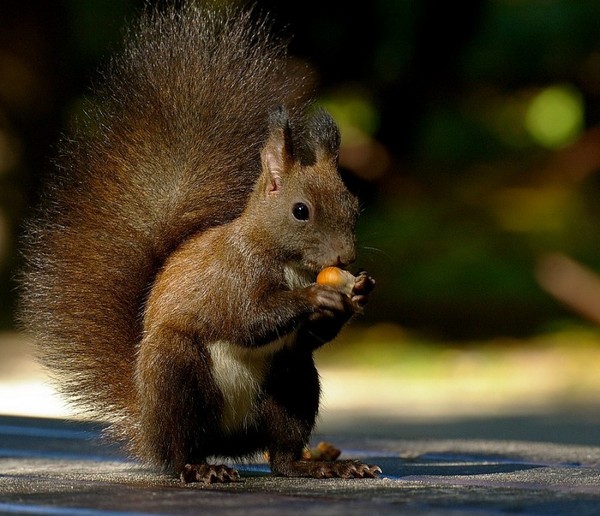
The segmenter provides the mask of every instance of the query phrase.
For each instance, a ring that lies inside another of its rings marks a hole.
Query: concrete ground
[[[576,401],[529,405],[511,397],[511,403],[491,404],[485,397],[452,395],[457,404],[444,408],[439,401],[428,407],[422,399],[419,412],[407,410],[418,404],[409,398],[412,387],[395,382],[374,384],[375,377],[363,377],[365,385],[339,381],[340,387],[347,385],[344,399],[337,402],[326,382],[344,377],[325,369],[326,401],[315,442],[325,439],[343,450],[343,458],[358,458],[381,467],[383,474],[377,480],[317,480],[273,478],[263,461],[239,465],[242,478],[240,483],[213,486],[181,485],[179,481],[143,468],[129,460],[114,447],[99,440],[101,425],[69,421],[48,391],[48,387],[31,360],[22,341],[11,337],[11,346],[5,345],[0,367],[0,412],[9,415],[0,416],[0,513],[33,514],[266,514],[503,514],[600,514],[600,409],[596,398],[587,400],[581,394]],[[375,392],[372,405],[353,408],[346,400],[355,399],[368,387]],[[54,418],[17,416],[16,414],[51,414]],[[431,391],[452,387],[450,381]]]
[[[507,512],[525,514],[600,514],[600,447],[509,440],[459,439],[402,439],[391,435],[390,428],[376,437],[363,437],[356,424],[352,433],[321,436],[342,448],[346,457],[356,457],[380,466],[384,472],[380,478],[365,480],[316,480],[279,478],[271,476],[266,465],[261,462],[239,465],[242,479],[239,483],[213,486],[181,485],[178,480],[161,475],[130,462],[115,449],[98,441],[99,426],[86,423],[4,416],[0,418],[0,512],[30,514],[158,514],[214,513],[237,514],[393,514],[402,513],[437,514],[494,514]],[[368,423],[364,420],[360,428],[367,430]]]

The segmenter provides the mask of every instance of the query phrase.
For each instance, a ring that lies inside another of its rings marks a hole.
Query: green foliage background
[[[354,6],[344,2],[258,2],[259,7],[272,11],[277,30],[292,35],[291,52],[308,64],[322,101],[339,119],[345,144],[342,161],[350,185],[358,191],[365,207],[358,234],[363,249],[358,265],[370,271],[379,282],[365,321],[383,320],[448,339],[536,333],[578,318],[543,291],[536,279],[535,269],[546,253],[561,252],[594,269],[600,269],[600,209],[598,204],[600,157],[600,11],[594,0],[472,0],[462,3],[407,0],[379,0]],[[0,273],[2,326],[11,328],[15,301],[14,274],[18,268],[17,239],[22,222],[36,198],[42,173],[49,167],[54,144],[76,114],[96,68],[118,46],[122,27],[141,7],[143,1],[7,1],[0,12]],[[567,100],[541,105],[537,131],[531,121],[533,106],[546,91],[562,92]],[[548,127],[559,132],[551,141],[539,133]]]

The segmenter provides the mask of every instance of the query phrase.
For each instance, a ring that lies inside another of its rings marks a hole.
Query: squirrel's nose
[[[356,257],[355,253],[351,252],[344,256],[338,255],[337,260],[336,266],[343,269],[344,268],[350,265],[355,261]]]

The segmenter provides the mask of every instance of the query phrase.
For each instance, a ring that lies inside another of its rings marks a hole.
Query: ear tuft
[[[340,141],[341,141],[339,129],[334,119],[326,110],[319,107],[308,122],[307,128],[307,132],[317,155],[318,160],[324,157],[337,161],[339,154]]]
[[[288,112],[283,106],[279,106],[270,113],[269,120],[269,135],[266,143],[261,152],[261,157],[263,169],[265,186],[265,193],[269,195],[277,192],[281,189],[282,183],[282,179],[290,168],[294,160],[293,146],[291,130]]]
[[[294,149],[289,115],[284,106],[279,106],[270,113],[269,120],[269,141],[278,140],[278,144],[282,147],[282,150],[292,162],[294,158]]]

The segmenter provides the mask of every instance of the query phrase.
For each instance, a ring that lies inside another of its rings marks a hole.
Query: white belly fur
[[[216,382],[223,396],[224,402],[221,419],[221,427],[227,434],[252,426],[256,419],[257,414],[255,408],[257,399],[263,384],[274,353],[284,347],[295,335],[288,335],[267,345],[256,348],[245,348],[226,341],[219,341],[211,343],[209,347],[212,363],[212,371]]]
[[[255,348],[245,348],[226,341],[219,341],[212,343],[209,347],[213,367],[212,371],[217,384],[224,398],[224,404],[221,420],[221,427],[227,434],[252,426],[256,419],[257,413],[255,409],[257,399],[263,384],[274,353],[286,346],[295,339],[295,331],[266,345]],[[284,273],[286,281],[290,289],[302,288],[308,286],[312,281],[311,274],[296,267],[285,267]]]

